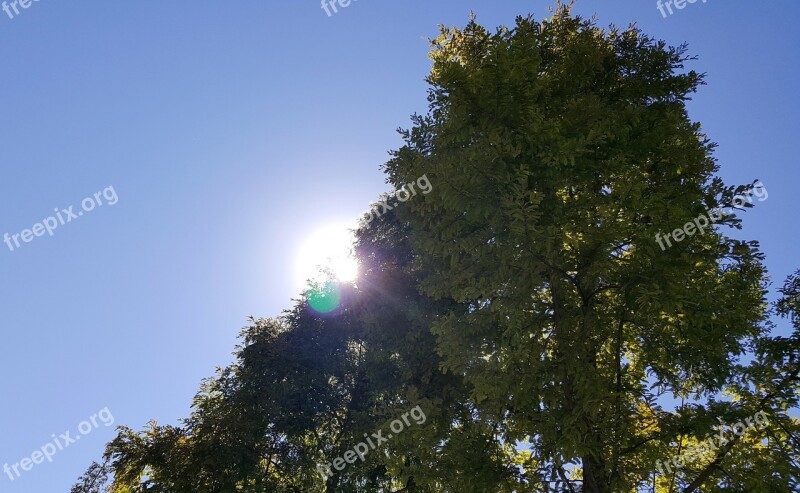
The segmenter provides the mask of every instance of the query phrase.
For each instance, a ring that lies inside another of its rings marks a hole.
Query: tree
[[[716,208],[731,208],[736,195],[752,192],[752,186],[727,187],[713,174],[719,169],[712,155],[714,145],[688,117],[685,103],[703,81],[702,74],[684,70],[686,46],[671,48],[633,28],[603,30],[560,5],[552,19],[537,23],[532,18],[518,18],[515,27],[490,33],[473,20],[463,29],[445,29],[433,43],[429,115],[414,117],[414,127],[404,133],[406,144],[385,167],[395,185],[425,172],[438,191],[398,211],[413,229],[412,242],[423,263],[422,287],[431,298],[448,297],[471,307],[465,312],[438,318],[432,326],[448,370],[464,375],[482,412],[499,418],[500,434],[506,442],[531,440],[532,456],[525,470],[549,470],[565,484],[572,468],[584,492],[635,491],[655,481],[664,492],[684,483],[693,492],[691,471],[654,479],[653,462],[676,452],[668,445],[708,432],[707,425],[767,407],[775,411],[781,402],[768,394],[761,400],[732,403],[718,400],[720,392],[742,390],[734,383],[746,373],[735,359],[765,337],[765,275],[757,243],[732,240],[717,229],[689,237],[662,250],[655,239]],[[671,412],[662,403],[668,394],[682,400]],[[740,226],[733,214],[721,218],[721,225]],[[704,483],[719,479],[717,467],[708,478]]]
[[[402,132],[406,142],[385,166],[389,182],[398,188],[425,174],[436,189],[406,202],[357,230],[357,252],[364,270],[356,285],[328,285],[341,291],[342,306],[331,316],[310,311],[307,296],[279,318],[253,320],[242,336],[235,363],[204,383],[189,418],[180,427],[151,425],[140,434],[124,427],[108,447],[102,464],[93,465],[72,493],[116,492],[213,493],[246,492],[607,492],[792,491],[798,487],[800,424],[786,412],[797,407],[800,342],[798,273],[788,279],[774,313],[792,318],[796,332],[790,337],[770,337],[766,274],[757,242],[730,239],[720,228],[740,226],[735,197],[753,191],[753,185],[730,187],[715,176],[714,145],[689,118],[685,103],[704,81],[702,75],[685,69],[687,47],[668,47],[634,28],[603,30],[559,3],[551,19],[517,18],[515,26],[491,33],[472,20],[464,29],[445,29],[433,42],[428,115],[414,115],[412,128]],[[319,469],[417,404],[427,415],[425,424],[407,429],[354,463],[323,477]],[[656,238],[718,207],[729,211],[718,223],[661,249]],[[752,422],[753,416],[764,416],[760,423],[703,449],[718,427]]]

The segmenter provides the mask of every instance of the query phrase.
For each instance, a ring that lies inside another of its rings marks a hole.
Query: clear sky
[[[76,437],[80,423],[107,407],[117,423],[140,429],[150,418],[167,425],[185,416],[201,379],[230,362],[237,335],[247,316],[277,316],[299,294],[294,263],[304,240],[328,224],[353,221],[382,192],[389,190],[378,167],[401,142],[395,130],[409,125],[409,114],[426,110],[427,38],[437,34],[437,24],[464,25],[471,9],[485,26],[511,24],[517,14],[545,14],[549,2],[508,0],[359,0],[329,17],[316,0],[210,2],[194,0],[120,2],[39,0],[12,18],[0,10],[0,233],[17,234],[72,205],[77,214],[83,199],[99,192],[104,205],[64,223],[14,250],[0,243],[0,371],[3,375],[0,414],[0,463],[17,463],[68,430]],[[720,146],[721,175],[730,184],[762,179],[770,196],[746,214],[743,236],[760,240],[775,283],[800,266],[796,253],[800,227],[795,201],[800,174],[797,167],[799,62],[798,58],[800,3],[793,1],[698,0],[664,19],[653,0],[582,0],[575,10],[598,15],[600,25],[637,23],[645,31],[674,45],[686,41],[699,59],[691,67],[708,73],[707,84],[690,104],[691,115]],[[94,419],[98,427],[13,481],[1,474],[0,493],[64,493],[115,434],[104,412]]]

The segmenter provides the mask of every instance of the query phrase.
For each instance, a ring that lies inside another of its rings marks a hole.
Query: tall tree
[[[398,212],[411,226],[413,244],[422,261],[424,293],[468,304],[469,310],[438,318],[433,326],[446,369],[465,376],[481,412],[499,418],[500,434],[506,443],[529,442],[532,453],[526,471],[550,470],[554,483],[579,483],[583,492],[635,491],[655,482],[660,491],[673,491],[678,484],[695,492],[691,467],[666,477],[655,477],[652,463],[676,453],[673,446],[711,429],[707,426],[766,408],[779,409],[777,394],[735,403],[718,400],[721,392],[738,390],[737,381],[745,375],[736,358],[765,336],[765,274],[756,242],[737,241],[712,228],[661,248],[656,239],[715,209],[732,207],[735,195],[749,193],[751,186],[727,187],[715,175],[714,145],[688,117],[685,103],[703,82],[702,75],[683,67],[689,59],[685,46],[669,47],[634,28],[604,30],[560,4],[552,18],[538,23],[531,18],[518,18],[515,27],[491,33],[472,20],[464,29],[443,29],[433,44],[429,114],[415,117],[413,128],[404,132],[406,143],[386,166],[391,182],[398,185],[425,173],[438,189],[421,201],[412,201]],[[703,484],[719,480],[720,468],[704,472]],[[732,212],[721,219],[719,226],[740,226]],[[679,398],[678,408],[668,410],[666,396]],[[540,475],[540,489],[550,480]]]

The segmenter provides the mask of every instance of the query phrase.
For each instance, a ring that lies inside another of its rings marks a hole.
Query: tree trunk
[[[591,456],[586,456],[582,458],[583,466],[583,477],[584,475],[583,489],[584,493],[610,493],[610,488],[606,479],[606,467],[602,460],[598,460]]]

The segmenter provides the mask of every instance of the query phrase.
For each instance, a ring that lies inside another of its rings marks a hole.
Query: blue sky
[[[484,26],[510,25],[517,14],[544,14],[550,2],[505,0],[357,1],[329,18],[316,0],[218,2],[179,0],[167,2],[63,2],[40,0],[11,19],[0,10],[0,233],[16,234],[60,210],[113,185],[118,202],[100,207],[12,251],[0,243],[0,285],[2,401],[0,408],[0,463],[16,463],[64,432],[107,407],[117,423],[139,429],[150,419],[170,424],[187,415],[200,380],[230,362],[237,335],[249,315],[275,316],[298,294],[294,264],[303,240],[328,224],[354,220],[386,187],[379,167],[401,142],[394,129],[409,126],[409,115],[426,109],[427,37],[436,36],[438,24],[463,25],[472,9]],[[769,2],[713,0],[691,4],[664,19],[653,0],[583,0],[576,11],[598,17],[600,25],[637,23],[643,30],[674,45],[686,41],[699,59],[691,67],[708,73],[707,84],[690,104],[691,115],[717,143],[723,178],[732,184],[762,179],[770,197],[746,213],[743,236],[761,240],[771,274],[777,283],[800,265],[796,256],[800,225],[794,201],[800,179],[796,158],[800,69],[797,55],[799,3],[787,0]],[[97,429],[14,481],[0,475],[0,492],[65,492],[115,434],[100,421]]]

